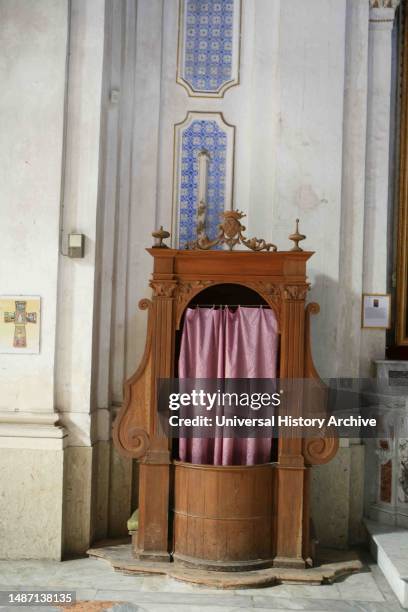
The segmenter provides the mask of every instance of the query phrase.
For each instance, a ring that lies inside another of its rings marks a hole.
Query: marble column
[[[363,275],[363,293],[387,293],[387,257],[388,253],[387,234],[389,190],[390,127],[392,80],[392,34],[395,12],[400,0],[370,0],[369,28],[367,133],[364,236]],[[373,360],[383,358],[385,349],[385,330],[364,330],[362,335],[361,350],[361,376],[371,375],[371,365]]]

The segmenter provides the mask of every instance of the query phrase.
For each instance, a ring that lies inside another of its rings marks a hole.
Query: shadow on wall
[[[312,467],[311,490],[311,515],[317,541],[323,546],[343,549],[353,545],[360,544],[366,540],[366,533],[363,525],[364,493],[364,472],[365,446],[358,441],[344,440],[349,446],[340,446],[334,459],[329,464]]]
[[[322,378],[346,377],[357,378],[361,376],[361,293],[356,293],[351,286],[351,278],[344,279],[347,282],[338,282],[323,274],[314,274],[312,257],[308,275],[311,280],[311,289],[308,296],[308,301],[316,301],[320,307],[320,313],[312,318],[312,349],[316,368]],[[365,376],[369,375],[370,364],[366,363]]]
[[[311,492],[311,514],[317,539],[322,546],[344,548],[364,542],[367,538],[363,524],[364,500],[365,446],[359,440],[350,440],[342,439],[336,456],[329,464],[312,467]],[[322,378],[348,377],[353,378],[360,378],[361,366],[361,294],[355,292],[351,287],[351,277],[346,277],[342,283],[342,268],[340,272],[340,283],[322,274],[318,274],[313,278],[313,268],[311,264],[309,276],[313,279],[308,301],[314,301],[320,304],[320,313],[312,318],[312,352],[316,368]],[[369,374],[371,364],[366,364],[364,376]]]

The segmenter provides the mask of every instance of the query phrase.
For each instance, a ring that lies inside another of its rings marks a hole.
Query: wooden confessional
[[[189,304],[207,303],[211,291],[211,303],[232,304],[253,302],[254,298],[275,310],[280,333],[279,378],[318,378],[311,356],[309,323],[310,315],[319,312],[318,304],[305,304],[308,287],[305,264],[314,253],[301,250],[297,243],[304,238],[298,231],[289,238],[296,244],[291,251],[278,252],[275,246],[256,239],[247,240],[242,234],[241,213],[233,211],[225,214],[218,239],[212,242],[204,235],[184,251],[165,247],[163,239],[167,232],[155,232],[158,244],[148,251],[155,261],[150,285],[153,291],[152,299],[141,299],[140,308],[148,311],[147,337],[144,355],[137,371],[125,384],[125,396],[123,406],[114,424],[114,442],[120,453],[139,460],[139,527],[133,542],[134,554],[141,559],[181,563],[213,570],[242,570],[269,566],[303,568],[311,563],[309,488],[311,466],[328,462],[336,454],[338,443],[336,437],[306,438],[279,438],[270,463],[252,466],[219,466],[182,463],[173,457],[171,440],[157,434],[156,379],[173,377],[175,373],[177,344],[184,313]],[[252,250],[231,250],[238,243]],[[210,250],[214,246],[226,246],[231,249]]]

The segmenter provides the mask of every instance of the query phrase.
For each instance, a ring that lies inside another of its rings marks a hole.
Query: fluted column
[[[367,133],[364,234],[363,293],[385,293],[387,289],[387,255],[388,251],[387,236],[389,189],[390,129],[392,82],[392,32],[396,9],[400,0],[370,0],[368,55],[368,86]],[[385,344],[385,330],[364,330],[362,337],[361,356],[361,375],[368,375],[371,360],[384,358]]]

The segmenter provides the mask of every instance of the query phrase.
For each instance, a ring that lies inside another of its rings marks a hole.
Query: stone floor
[[[252,590],[223,591],[195,586],[170,579],[164,576],[124,575],[113,571],[105,560],[85,558],[61,562],[35,561],[0,561],[0,590],[75,590],[78,603],[69,609],[76,612],[91,612],[111,609],[117,612],[228,612],[245,610],[270,611],[282,611],[305,610],[311,612],[394,612],[402,609],[381,572],[368,556],[364,561],[364,571],[341,579],[335,583],[321,586],[284,585]],[[61,610],[65,608],[31,606],[19,607],[0,607],[4,610],[45,611]]]

